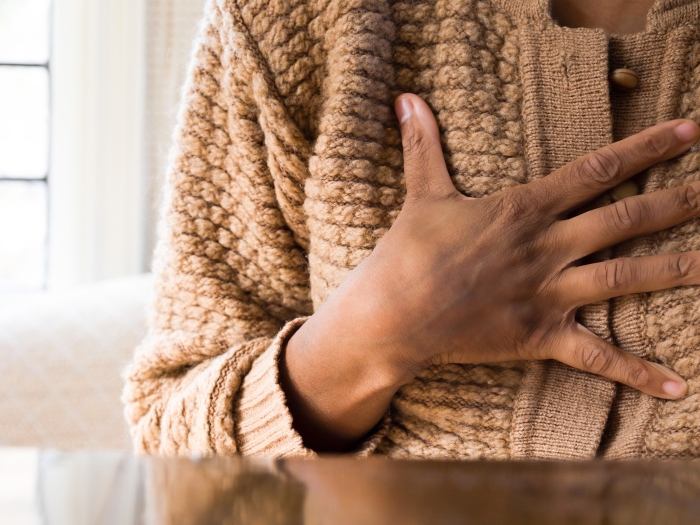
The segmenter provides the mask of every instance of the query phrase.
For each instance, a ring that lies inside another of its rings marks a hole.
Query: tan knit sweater
[[[282,344],[370,252],[398,215],[405,195],[400,136],[391,101],[402,92],[416,93],[430,104],[440,125],[448,167],[458,190],[475,198],[539,178],[579,156],[658,122],[682,116],[700,121],[700,0],[656,0],[645,33],[609,37],[602,30],[561,28],[552,21],[546,0],[210,0],[186,86],[169,181],[169,193],[157,261],[157,297],[150,333],[128,371],[124,396],[137,450],[158,454],[312,455],[295,431],[278,380],[277,360]],[[435,366],[397,392],[386,418],[358,448],[357,453],[420,458],[557,458],[700,457],[700,296],[695,286],[680,289],[630,296],[586,307],[581,316],[593,331],[635,354],[671,367],[688,380],[689,395],[680,401],[662,401],[555,362]],[[700,225],[695,221],[615,247],[608,256],[637,255],[700,249]],[[636,177],[646,193],[700,179],[700,155],[696,150]],[[631,67],[641,76],[640,88],[625,95],[609,91],[608,72],[617,67]]]

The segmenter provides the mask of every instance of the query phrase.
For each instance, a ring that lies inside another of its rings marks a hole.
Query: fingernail
[[[676,399],[683,397],[687,394],[688,389],[687,384],[683,378],[673,371],[659,363],[649,362],[649,364],[660,371],[667,379],[667,380],[662,383],[662,391],[671,398]]]
[[[676,126],[675,130],[679,138],[684,142],[688,142],[693,141],[697,139],[697,131],[698,127],[690,122],[684,122]]]
[[[414,108],[410,98],[406,97],[402,97],[398,100],[397,115],[401,124],[412,115]]]
[[[686,392],[687,388],[687,384],[674,381],[667,381],[663,383],[662,387],[662,391],[673,398],[679,398],[684,396]]]

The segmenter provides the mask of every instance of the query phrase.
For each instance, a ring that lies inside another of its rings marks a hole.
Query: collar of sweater
[[[687,23],[689,19],[700,20],[700,0],[656,0],[647,16],[647,32],[654,31],[661,31],[676,27],[683,23]],[[557,25],[551,16],[550,0],[493,0],[494,4],[499,6],[511,14],[517,19],[527,19],[531,21],[548,25]]]

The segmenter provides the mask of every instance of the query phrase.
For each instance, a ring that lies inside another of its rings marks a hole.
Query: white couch
[[[152,278],[148,275],[139,275],[82,286],[68,291],[19,296],[0,297],[0,446],[22,446],[70,449],[82,448],[131,449],[120,398],[123,382],[121,374],[146,331],[146,309],[150,301]]]

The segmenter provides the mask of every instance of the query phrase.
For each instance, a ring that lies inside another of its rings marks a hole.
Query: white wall
[[[49,234],[49,285],[51,289],[147,271],[154,240],[157,204],[180,91],[197,23],[203,9],[204,0],[54,0],[51,68],[52,82],[52,149],[49,185],[50,203]]]
[[[51,62],[52,84],[52,149],[49,185],[50,198],[49,239],[49,287],[55,288],[144,271],[143,239],[145,195],[142,166],[145,92],[144,71],[144,3],[140,0],[55,0],[53,16],[53,41]]]

